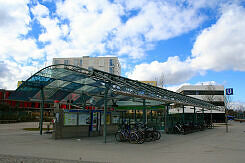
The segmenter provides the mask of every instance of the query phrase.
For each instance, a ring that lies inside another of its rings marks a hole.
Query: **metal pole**
[[[145,99],[143,99],[143,123],[145,126],[146,122],[146,112],[145,103]]]
[[[226,129],[226,133],[228,133],[228,122],[227,113],[228,115],[227,107],[228,103],[226,95],[225,96],[226,103],[225,110],[225,115]]]
[[[227,112],[227,108],[225,108],[225,115],[226,127],[226,133],[228,133],[228,123]]]
[[[169,105],[166,105],[165,114],[165,133],[168,133],[168,115],[169,109]]]
[[[108,87],[106,87],[104,94],[104,130],[103,134],[104,138],[104,143],[106,143],[106,139],[107,129],[106,119],[107,115],[106,117],[107,113],[107,101],[108,91]]]
[[[202,108],[203,118],[203,125],[204,123],[204,108]]]
[[[185,108],[183,104],[183,110],[182,121],[184,125],[185,123],[185,116],[184,113],[185,115],[184,108]]]
[[[42,135],[42,131],[43,121],[43,113],[44,101],[44,97],[43,86],[41,89],[41,98],[40,111],[40,121],[39,125],[40,129],[40,135]]]
[[[196,126],[197,122],[196,109],[194,105],[194,123]]]
[[[134,120],[136,124],[136,108],[134,111]]]

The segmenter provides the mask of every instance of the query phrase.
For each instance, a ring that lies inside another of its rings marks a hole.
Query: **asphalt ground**
[[[133,144],[116,142],[113,135],[108,137],[107,144],[103,144],[103,137],[85,137],[77,139],[66,139],[56,140],[52,139],[50,134],[39,135],[39,132],[35,131],[26,131],[21,128],[38,127],[38,123],[26,123],[4,124],[0,124],[0,162],[72,162],[96,162],[135,163],[139,162],[144,163],[156,162],[157,163],[169,162],[174,163],[193,163],[197,162],[204,163],[245,163],[245,123],[234,122],[230,122],[228,134],[226,132],[225,125],[216,126],[214,129],[210,129],[185,135],[178,135],[162,134],[160,141],[146,142],[143,144]]]

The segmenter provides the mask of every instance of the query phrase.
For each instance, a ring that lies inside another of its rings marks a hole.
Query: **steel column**
[[[44,95],[43,86],[41,89],[41,101],[40,105],[41,103],[40,108],[40,121],[39,125],[40,129],[40,135],[42,135],[42,131],[43,127],[42,129],[43,125],[43,115],[44,101]]]
[[[194,124],[196,125],[197,124],[197,120],[196,107],[194,105]]]
[[[171,106],[167,105],[166,104],[165,115],[165,133],[168,133],[168,119],[169,107]]]
[[[134,111],[134,118],[135,124],[137,120],[136,117],[136,108]]]
[[[107,129],[106,119],[107,115],[106,117],[107,113],[107,101],[108,91],[108,87],[106,87],[104,94],[104,130],[103,134],[104,138],[104,143],[106,143],[106,139]]]
[[[143,99],[143,123],[145,126],[146,122],[146,110],[145,103],[145,99]]]
[[[184,110],[185,108],[183,104],[182,111],[183,109],[182,114],[182,119],[183,125],[185,122],[185,115],[183,114],[185,114]]]

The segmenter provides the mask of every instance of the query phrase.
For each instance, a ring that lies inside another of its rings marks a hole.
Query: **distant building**
[[[17,86],[17,88],[21,85],[23,81],[18,81]]]
[[[185,95],[193,97],[198,99],[203,100],[217,106],[218,110],[206,110],[204,111],[206,119],[210,119],[211,118],[211,114],[209,113],[212,113],[212,116],[213,122],[224,122],[225,120],[225,116],[224,97],[224,86],[222,85],[185,85],[178,89],[176,92]],[[170,109],[170,114],[182,113],[183,112],[183,108],[179,107],[175,107],[175,108]],[[183,106],[185,107],[184,110],[185,114],[191,114],[194,112],[193,107],[194,106]],[[196,107],[196,112],[198,113],[202,113],[202,108]]]
[[[176,91],[178,93],[200,99],[208,102],[214,105],[221,107],[221,108],[224,107],[224,86],[222,85],[187,85],[183,86]]]
[[[95,57],[83,56],[83,57],[65,58],[53,58],[53,64],[62,64],[78,66],[84,68],[88,69],[93,68],[103,71],[120,76],[121,74],[121,66],[119,61],[117,57]]]
[[[157,82],[155,81],[140,81],[140,82],[148,84],[153,86],[157,86]]]

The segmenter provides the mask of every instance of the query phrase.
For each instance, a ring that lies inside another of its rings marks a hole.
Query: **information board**
[[[89,116],[90,118],[90,114],[86,112],[82,112],[78,114],[79,118],[78,125],[89,125],[90,121]]]
[[[64,113],[64,125],[74,125],[72,126],[77,125],[77,113]]]
[[[110,116],[110,114],[107,114],[106,117],[106,124],[109,125],[110,125],[110,119],[111,121]],[[104,122],[104,113],[102,113],[101,119],[101,123],[103,126]]]

